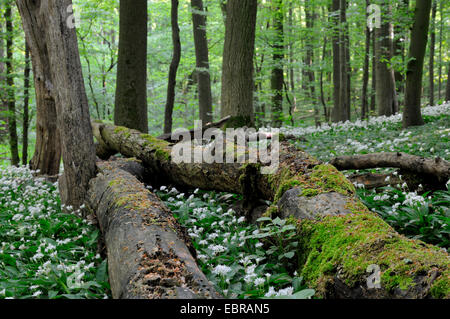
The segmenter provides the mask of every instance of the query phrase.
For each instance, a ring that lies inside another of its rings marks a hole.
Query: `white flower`
[[[265,279],[263,278],[256,278],[254,281],[255,286],[260,286],[264,284],[265,283]]]
[[[215,267],[212,272],[215,274],[219,275],[224,276],[229,273],[232,269],[231,267],[224,265],[219,265]]]

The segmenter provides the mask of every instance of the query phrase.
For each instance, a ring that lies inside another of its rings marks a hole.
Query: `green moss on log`
[[[438,248],[416,240],[410,240],[400,235],[387,224],[363,205],[356,203],[352,208],[353,214],[337,216],[327,216],[318,221],[302,220],[297,222],[300,244],[301,259],[299,272],[308,283],[318,290],[319,295],[325,296],[327,284],[334,279],[337,274],[340,280],[350,287],[354,287],[359,284],[365,285],[368,274],[366,270],[369,265],[378,265],[381,269],[381,286],[390,293],[395,289],[406,290],[417,284],[414,279],[420,276],[427,276],[431,281],[432,271],[438,271],[440,275],[432,284],[430,291],[433,297],[450,297],[450,287],[449,256]]]
[[[169,161],[171,157],[171,153],[169,145],[169,143],[163,140],[158,139],[148,134],[141,134],[141,138],[145,140],[146,140],[144,147],[151,147],[155,152],[156,158],[161,161]]]

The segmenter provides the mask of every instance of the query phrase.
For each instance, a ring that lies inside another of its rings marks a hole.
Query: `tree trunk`
[[[4,15],[6,22],[6,76],[7,94],[8,116],[8,122],[9,140],[11,155],[11,165],[18,166],[20,162],[18,147],[18,140],[16,118],[16,107],[13,64],[13,39],[14,35],[12,10],[10,1],[7,1]]]
[[[450,179],[450,163],[440,158],[433,159],[402,153],[376,153],[372,154],[368,154],[351,156],[343,156],[335,158],[329,162],[340,170],[355,169],[382,168],[398,168],[415,173],[429,175],[433,176],[437,181],[443,185]]]
[[[147,0],[120,0],[120,26],[119,45],[116,86],[114,120],[115,124],[139,130],[144,133],[148,132],[147,97],[147,23],[148,19],[147,12]]]
[[[244,194],[244,198],[258,198],[274,201],[275,205],[266,212],[266,216],[294,217],[296,228],[301,241],[298,248],[299,264],[298,272],[310,286],[316,289],[318,296],[330,298],[423,298],[432,297],[441,298],[450,297],[450,263],[448,253],[418,240],[409,240],[395,232],[387,223],[366,208],[359,200],[353,185],[331,165],[323,164],[286,142],[281,143],[279,151],[279,169],[264,175],[257,164],[186,163],[174,161],[171,156],[173,148],[170,144],[133,130],[119,130],[113,126],[94,123],[96,138],[110,148],[127,156],[139,158],[148,167],[148,177],[158,178],[166,185],[171,183],[181,186],[231,192]],[[380,269],[381,289],[369,289],[366,283],[369,275],[366,270],[369,265],[378,265]]]
[[[23,140],[22,159],[22,163],[24,166],[28,164],[28,143],[29,121],[29,108],[30,92],[29,94],[30,88],[30,53],[29,48],[27,43],[25,43],[25,58],[24,81],[24,98],[23,121],[23,130],[22,134]]]
[[[218,294],[198,267],[196,261],[191,253],[195,251],[185,231],[174,218],[168,208],[153,194],[146,189],[144,184],[140,183],[134,174],[141,175],[144,169],[140,164],[127,160],[119,160],[110,162],[98,163],[101,173],[90,183],[88,204],[95,213],[104,237],[108,255],[108,270],[113,299],[194,299],[219,298]]]
[[[170,67],[168,81],[167,98],[165,108],[165,112],[164,133],[172,133],[172,121],[173,111],[175,100],[176,77],[181,57],[181,53],[180,32],[178,24],[178,12],[179,0],[172,0],[171,13],[172,40],[173,44],[173,52],[172,61]]]
[[[363,77],[362,96],[361,119],[367,119],[369,114],[368,93],[369,70],[370,64],[370,58],[371,36],[371,32],[369,28],[370,27],[366,27],[365,32],[366,37],[366,41],[365,45],[366,45],[364,62],[363,71]],[[366,6],[369,6],[369,0],[366,0]],[[368,13],[366,13],[366,18],[368,17]]]
[[[409,62],[407,67],[406,80],[405,102],[405,106],[403,114],[403,127],[408,127],[418,125],[423,125],[424,123],[421,113],[422,79],[424,58],[426,49],[430,16],[431,0],[417,0],[416,3],[415,15],[413,28],[411,34],[411,40],[408,58]]]
[[[450,62],[448,65],[448,72],[447,81],[445,97],[446,101],[450,101]]]
[[[443,13],[443,1],[440,1],[440,10],[439,8],[440,13],[440,17],[439,38],[439,69],[438,74],[439,72],[438,81],[438,99],[441,100],[442,88],[442,54],[443,34],[443,26],[444,22]]]
[[[315,125],[319,126],[320,122],[319,115],[319,111],[317,99],[315,89],[315,74],[313,69],[314,59],[314,39],[311,35],[314,31],[314,20],[316,19],[316,15],[314,12],[314,8],[309,0],[305,0],[305,17],[306,27],[309,31],[306,42],[306,58],[305,62],[307,70],[308,79],[310,94],[311,101],[313,105],[314,111],[314,115]]]
[[[432,13],[431,17],[430,36],[430,41],[429,64],[429,103],[432,107],[434,104],[434,65],[435,45],[436,39],[435,28],[436,16],[437,6],[437,2],[436,0],[432,0]]]
[[[199,101],[199,108],[200,120],[205,124],[213,121],[212,110],[212,102],[211,83],[209,63],[209,54],[206,28],[207,24],[206,11],[205,13],[202,0],[191,0],[192,13],[196,58],[198,83]]]
[[[39,171],[41,175],[54,176],[59,173],[61,154],[61,144],[60,135],[57,123],[55,96],[52,86],[52,81],[50,69],[50,59],[47,50],[47,46],[45,34],[46,30],[46,18],[39,18],[38,6],[34,5],[28,9],[28,4],[23,1],[16,1],[21,17],[31,55],[36,99],[36,141],[34,154],[30,162],[30,168],[35,171]],[[29,10],[33,10],[32,14]]]
[[[78,208],[84,203],[89,181],[96,174],[95,157],[95,150],[92,131],[90,124],[89,109],[83,81],[81,64],[78,49],[76,31],[68,21],[71,17],[67,10],[72,4],[72,0],[63,0],[59,1],[43,0],[39,2],[31,2],[24,0],[16,0],[21,15],[27,40],[33,55],[33,61],[43,61],[44,57],[49,61],[46,71],[50,77],[46,78],[45,86],[50,90],[50,96],[55,96],[57,120],[62,143],[62,153],[64,164],[64,175],[60,178],[59,185],[62,203]],[[40,73],[36,73],[37,87],[41,81]]]
[[[227,124],[228,127],[241,127],[246,126],[250,127],[254,125],[254,106],[253,108],[254,81],[253,76],[254,72],[253,61],[255,45],[255,34],[257,11],[257,0],[227,0],[227,10],[225,38],[223,57],[223,66],[221,100],[221,117],[232,116],[232,118]]]
[[[331,113],[331,117],[333,122],[340,122],[342,117],[341,116],[342,114],[340,101],[341,83],[341,64],[339,52],[340,52],[340,36],[339,17],[338,13],[340,8],[340,0],[332,0],[332,10],[333,14],[330,18],[333,30],[332,42],[333,58],[333,94],[334,106]]]
[[[393,55],[393,27],[390,21],[391,9],[389,4],[385,3],[385,11],[383,15],[381,27],[375,29],[376,45],[376,63],[377,81],[376,88],[378,116],[390,116],[396,113],[398,109],[397,94],[396,94],[394,70],[388,66]]]
[[[370,106],[370,111],[375,114],[376,108],[376,76],[377,78],[376,69],[376,43],[375,30],[372,30],[372,77],[371,86],[372,88]]]
[[[272,127],[282,127],[284,117],[283,110],[283,95],[284,73],[283,67],[284,61],[284,26],[283,28],[284,21],[283,0],[277,0],[273,2],[273,17],[274,41],[272,45],[273,51],[273,65],[271,79],[271,88],[273,96],[272,99]]]

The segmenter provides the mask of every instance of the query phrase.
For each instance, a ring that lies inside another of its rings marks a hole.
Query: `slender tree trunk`
[[[254,123],[254,108],[253,104],[254,84],[253,76],[254,72],[253,62],[255,43],[255,34],[257,11],[257,0],[227,0],[227,12],[224,51],[223,57],[222,92],[222,103],[221,117],[232,116],[232,118],[227,124],[228,127],[233,127],[252,126]]]
[[[22,162],[23,166],[28,164],[28,143],[29,121],[29,116],[30,84],[30,54],[28,45],[26,42],[25,54],[25,58],[24,81],[24,98],[23,121],[23,132],[22,138],[23,136]]]
[[[437,6],[437,0],[432,0],[432,8],[430,32],[430,41],[429,64],[429,102],[432,107],[434,104],[434,66],[435,44],[436,38],[435,29],[435,25]]]
[[[7,129],[7,111],[8,107],[7,102],[7,95],[6,88],[0,87],[0,141],[2,144],[5,137]],[[0,38],[0,83],[6,83],[5,72],[5,65],[4,60],[5,62],[4,41]],[[0,34],[4,34],[3,27],[3,21],[0,21]]]
[[[375,29],[376,45],[376,58],[377,82],[376,87],[378,115],[391,116],[398,110],[398,105],[396,93],[394,70],[388,66],[388,64],[392,57],[393,47],[393,27],[390,21],[391,9],[388,3],[384,4],[385,11],[383,15],[381,27]]]
[[[137,129],[144,133],[148,132],[147,97],[147,25],[148,18],[147,11],[147,0],[120,0],[120,26],[119,45],[116,87],[115,104],[114,121],[116,125]]]
[[[448,70],[447,83],[446,88],[445,99],[446,101],[450,101],[450,62],[448,65]]]
[[[47,54],[49,63],[47,67],[51,77],[45,80],[52,82],[45,83],[56,100],[57,121],[59,126],[62,145],[62,152],[64,164],[64,173],[59,182],[62,204],[73,206],[77,210],[84,202],[89,182],[96,173],[96,159],[87,98],[83,81],[82,70],[78,48],[76,30],[70,22],[71,16],[66,10],[73,5],[71,0],[62,0],[58,1],[46,0],[32,2],[25,0],[16,0],[21,15],[27,40],[31,51],[37,61],[41,60],[40,54]],[[38,74],[35,78],[37,82],[41,81]]]
[[[20,162],[18,147],[18,140],[16,118],[16,108],[15,91],[14,82],[13,59],[13,20],[11,3],[7,0],[4,17],[6,21],[6,77],[7,93],[8,115],[8,122],[9,140],[11,155],[11,165],[18,166]]]
[[[376,69],[376,41],[375,30],[372,30],[372,37],[371,35],[372,41],[372,78],[371,85],[372,89],[371,93],[370,110],[373,114],[376,110],[376,80],[377,76]]]
[[[371,32],[369,28],[370,27],[366,27],[365,34],[366,32],[366,41],[365,45],[366,45],[364,62],[363,71],[363,77],[362,96],[361,119],[367,119],[369,114],[368,95],[368,86],[369,76],[370,58],[371,36]],[[366,0],[366,6],[370,5],[369,4],[369,0]],[[366,12],[366,18],[368,15]]]
[[[193,28],[197,66],[199,101],[199,110],[200,118],[205,124],[213,121],[212,110],[212,102],[211,83],[209,63],[209,55],[206,29],[207,23],[206,13],[204,10],[202,0],[191,0]]]
[[[331,25],[333,29],[332,43],[333,57],[333,94],[334,106],[331,113],[331,117],[333,122],[339,122],[341,119],[341,106],[340,102],[341,82],[341,71],[340,64],[341,66],[340,55],[340,41],[339,37],[340,33],[339,28],[339,17],[338,13],[340,8],[340,0],[332,0],[332,9],[330,10],[333,14],[330,18]]]
[[[403,114],[403,127],[408,127],[418,125],[423,125],[424,123],[421,112],[422,79],[424,58],[426,49],[430,16],[431,0],[417,0],[416,3],[415,15],[413,28],[411,34],[411,39],[409,53],[409,60],[406,77],[405,106]]]
[[[293,5],[292,1],[289,1],[288,23],[291,31],[290,30],[289,53],[289,76],[290,90],[293,98],[292,105],[290,110],[291,116],[291,122],[295,125],[294,121],[293,114],[297,107],[297,97],[295,93],[296,84],[295,81],[295,70],[293,65],[295,61],[294,43],[293,40],[295,36],[293,29],[294,28],[294,24]]]
[[[305,64],[307,69],[308,83],[310,94],[310,98],[314,108],[314,115],[315,125],[319,126],[320,122],[319,117],[319,111],[315,89],[315,74],[313,69],[314,57],[314,43],[313,45],[314,37],[310,35],[314,32],[314,20],[316,17],[311,1],[305,0],[305,17],[306,27],[308,31],[308,35],[306,41],[306,55]]]
[[[164,133],[167,134],[172,132],[172,121],[173,111],[175,100],[176,77],[181,57],[181,53],[180,32],[178,24],[178,12],[179,0],[172,0],[171,13],[172,40],[173,44],[173,54],[169,72],[168,82],[167,99],[166,101],[165,112]]]
[[[441,100],[442,92],[441,93],[442,87],[442,53],[443,33],[443,25],[444,21],[443,14],[443,1],[440,1],[440,19],[439,38],[439,62],[438,91],[438,99]]]
[[[345,121],[350,120],[350,87],[349,76],[351,71],[349,65],[348,29],[347,24],[346,14],[347,4],[347,0],[340,0],[340,37],[339,35],[340,43],[339,51],[340,61],[340,83],[341,83],[339,95],[340,105],[341,108],[340,113],[340,121]]]
[[[273,27],[275,35],[275,40],[272,46],[273,48],[273,64],[271,80],[271,88],[273,96],[272,101],[272,127],[282,127],[284,117],[283,110],[283,94],[284,72],[283,68],[284,58],[284,30],[283,26],[284,22],[283,4],[283,0],[275,0],[273,3]]]

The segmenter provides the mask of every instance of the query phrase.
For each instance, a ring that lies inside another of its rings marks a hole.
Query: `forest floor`
[[[47,184],[41,179],[35,179],[27,168],[5,168],[0,168],[0,298],[110,298],[106,261],[97,252],[98,230],[75,214],[67,215],[62,212],[56,184]],[[243,217],[239,217],[230,207],[241,198],[237,195],[196,190],[189,194],[183,194],[168,184],[155,191],[187,229],[198,253],[199,264],[206,275],[223,295],[232,298],[312,298],[314,291],[307,288],[295,271],[296,248],[297,244],[291,224],[279,219],[266,220],[263,228],[247,223]],[[321,160],[327,161],[338,155],[348,155],[387,151],[392,152],[401,152],[428,157],[441,157],[450,161],[450,104],[422,109],[426,125],[405,130],[401,130],[401,116],[377,117],[370,120],[329,126],[300,128],[283,128],[281,132],[298,135],[305,139],[297,144]],[[358,185],[358,194],[369,208],[376,212],[401,233],[413,238],[417,238],[447,249],[450,245],[450,183],[446,191],[430,192],[410,191],[406,184],[374,190],[367,190]]]

